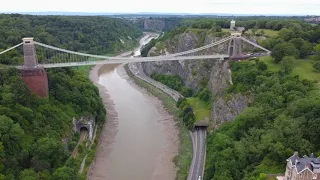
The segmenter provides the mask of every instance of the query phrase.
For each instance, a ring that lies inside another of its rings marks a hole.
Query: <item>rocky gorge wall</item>
[[[216,127],[220,124],[226,121],[231,121],[248,106],[250,98],[241,94],[227,94],[225,90],[232,83],[231,72],[229,68],[229,62],[225,60],[187,60],[183,61],[174,61],[152,62],[141,63],[145,73],[150,77],[153,72],[161,74],[177,74],[184,80],[185,85],[193,89],[197,92],[205,85],[212,91],[213,97],[211,123],[212,127]],[[229,35],[218,37],[213,34],[206,32],[199,34],[189,31],[188,31],[182,34],[176,35],[162,42],[157,43],[154,47],[150,49],[148,56],[154,56],[181,52],[199,47],[219,40]],[[226,53],[228,45],[229,44],[225,43],[217,46],[214,50],[217,53]]]

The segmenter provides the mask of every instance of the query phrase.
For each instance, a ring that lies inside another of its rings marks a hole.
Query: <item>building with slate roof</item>
[[[287,163],[285,175],[285,180],[320,180],[320,157],[316,158],[313,153],[312,153],[309,158],[308,156],[299,157],[298,152],[295,152],[294,155],[287,159]]]

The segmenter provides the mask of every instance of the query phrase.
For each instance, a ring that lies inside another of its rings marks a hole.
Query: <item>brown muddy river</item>
[[[178,134],[171,116],[163,109],[159,100],[151,96],[144,90],[135,85],[125,72],[124,68],[120,65],[103,65],[98,71],[99,78],[97,79],[99,84],[103,86],[103,91],[107,92],[107,98],[103,97],[107,104],[107,110],[110,117],[102,132],[96,156],[96,161],[89,176],[89,180],[173,180],[175,177],[175,171],[174,166],[171,160],[177,152],[178,142]],[[144,44],[143,40],[139,43]]]
[[[108,168],[109,176],[111,180],[120,180],[139,179],[144,180],[151,179],[151,177],[155,167],[157,156],[164,150],[165,144],[165,136],[162,132],[163,125],[157,122],[157,120],[161,119],[161,114],[157,111],[157,107],[146,96],[129,84],[127,80],[121,77],[114,66],[110,66],[104,65],[100,70],[99,83],[106,88],[115,105],[115,110],[118,114],[118,131],[115,137],[112,150],[109,155]]]

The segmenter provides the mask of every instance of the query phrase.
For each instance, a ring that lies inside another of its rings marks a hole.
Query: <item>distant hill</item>
[[[62,12],[56,11],[47,11],[43,12],[11,12],[14,13],[22,14],[39,15],[63,15],[84,16],[138,16],[188,16],[298,16],[303,17],[308,15],[285,14],[263,14],[265,15],[257,14],[240,14],[220,13],[198,13],[200,14],[192,13],[175,13],[155,12],[141,12],[137,13],[123,12],[66,12],[60,11]],[[12,13],[10,12],[0,12],[1,13]]]

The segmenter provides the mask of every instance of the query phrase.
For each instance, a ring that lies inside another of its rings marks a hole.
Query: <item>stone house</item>
[[[284,180],[320,180],[320,157],[316,158],[315,158],[313,153],[309,156],[311,157],[306,156],[306,155],[301,158],[299,157],[298,152],[295,152],[294,155],[287,159],[287,163],[286,170],[284,178]]]

